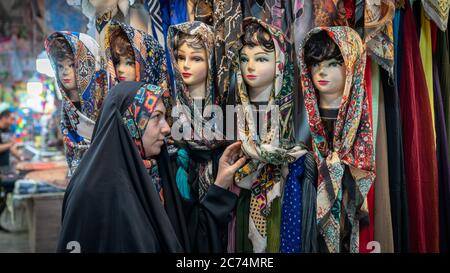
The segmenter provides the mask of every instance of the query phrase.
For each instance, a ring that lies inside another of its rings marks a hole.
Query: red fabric
[[[437,27],[435,23],[431,20],[430,21],[431,36],[432,42],[432,54],[435,54],[437,46]]]
[[[410,243],[412,252],[439,252],[438,203],[437,164],[430,105],[424,72],[420,55],[419,45],[413,13],[407,0],[403,28],[403,43],[400,48],[404,49],[401,66],[400,91],[400,105],[403,124],[403,137],[405,161],[405,171],[407,186],[409,213]]]
[[[348,22],[351,22],[351,25],[353,25],[355,20],[354,21],[355,9],[355,0],[344,0],[344,4],[346,13],[346,17]]]
[[[370,223],[368,225],[360,227],[360,232],[359,247],[360,253],[369,253],[372,249],[367,249],[367,245],[369,242],[374,240],[374,193],[374,183],[370,189],[367,196]],[[372,93],[371,70],[371,58],[367,55],[365,71],[365,76],[364,74],[365,79],[366,91],[368,95],[369,105],[370,120],[372,124],[372,128],[375,128],[376,124],[373,124],[372,113],[373,113],[372,98]],[[373,182],[376,183],[376,180]]]

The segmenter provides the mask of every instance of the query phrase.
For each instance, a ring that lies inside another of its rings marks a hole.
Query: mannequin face
[[[184,82],[188,87],[191,86],[202,84],[206,85],[206,81],[208,73],[208,66],[206,50],[204,48],[200,49],[196,49],[188,46],[185,41],[178,49],[177,63]]]
[[[64,88],[67,92],[76,90],[75,64],[73,60],[69,58],[67,58],[60,61],[57,61],[58,77]]]
[[[115,66],[116,70],[116,74],[120,82],[125,81],[135,81],[136,79],[136,75],[135,62],[132,58],[124,56],[120,56],[119,58],[119,62]]]
[[[142,138],[143,145],[146,157],[150,157],[155,156],[159,154],[165,138],[170,132],[170,128],[165,118],[166,113],[166,109],[162,101],[163,100],[159,100],[148,122],[146,129]]]
[[[248,46],[244,46],[240,54],[240,60],[241,72],[245,83],[249,86],[250,92],[257,91],[263,91],[267,87],[273,84],[275,76],[275,51],[268,52],[264,50],[264,48],[260,46],[256,46],[252,47]]]
[[[319,92],[319,94],[333,94],[342,95],[345,85],[345,80],[346,74],[344,64],[335,59],[329,59],[331,60],[326,60],[319,63],[315,64],[310,67],[313,83],[316,88]]]

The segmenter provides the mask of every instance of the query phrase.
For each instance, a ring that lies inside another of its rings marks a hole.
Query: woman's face
[[[167,136],[170,132],[170,128],[165,118],[166,113],[166,109],[161,99],[160,99],[157,104],[149,120],[145,131],[142,137],[142,140],[146,157],[150,157],[158,155],[161,151],[161,147],[164,143],[165,136]]]
[[[126,56],[120,56],[119,58],[119,62],[115,65],[117,78],[118,78],[119,82],[126,81],[134,81],[136,80],[136,76],[135,61],[133,58]]]
[[[60,61],[57,61],[58,77],[63,86],[66,91],[71,91],[76,90],[75,64],[73,60],[69,58],[67,58]]]
[[[273,84],[275,74],[275,51],[273,50],[269,52],[265,51],[263,47],[259,46],[244,46],[240,54],[240,62],[241,72],[245,83],[252,89],[265,89],[263,88],[270,85]]]
[[[206,84],[206,81],[208,73],[208,66],[206,50],[204,48],[200,49],[196,49],[189,46],[185,42],[178,48],[177,59],[177,63],[184,82],[188,87],[200,84]]]
[[[333,58],[334,59],[325,60],[319,63],[315,64],[310,67],[313,83],[316,89],[320,92],[327,93],[331,94],[336,93],[342,94],[345,84],[345,79],[346,75],[345,68],[342,62],[337,60]]]

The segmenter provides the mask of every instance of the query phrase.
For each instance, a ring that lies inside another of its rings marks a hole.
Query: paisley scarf
[[[45,42],[45,47],[55,74],[58,75],[55,56],[50,55],[52,43],[57,37],[63,37],[69,45],[74,55],[75,72],[78,95],[80,99],[81,107],[79,111],[68,97],[60,79],[56,76],[57,83],[63,97],[61,127],[65,146],[66,158],[72,174],[75,171],[82,157],[89,147],[90,142],[94,126],[105,96],[108,90],[107,73],[100,56],[99,47],[95,40],[86,34],[81,33],[61,31],[51,34]]]
[[[177,183],[182,193],[187,186],[188,163],[184,163],[190,158],[188,151],[191,151],[197,155],[202,154],[208,154],[221,147],[225,144],[224,137],[221,132],[216,132],[217,140],[204,137],[205,131],[214,132],[218,129],[216,123],[211,124],[208,119],[204,118],[198,107],[194,107],[194,101],[190,96],[188,88],[184,82],[179,68],[177,62],[173,46],[170,41],[182,33],[199,37],[207,53],[208,71],[206,82],[205,107],[215,105],[217,100],[215,91],[214,72],[215,63],[214,54],[214,33],[211,27],[203,22],[196,21],[170,26],[168,36],[168,45],[174,70],[176,104],[180,112],[178,120],[178,124],[191,124],[192,133],[188,138],[177,142],[186,149],[179,150],[178,155],[181,165],[177,175]],[[210,184],[214,183],[212,159],[203,160],[199,165],[199,197],[201,198],[206,192]],[[184,198],[190,198],[189,194],[184,194]],[[215,118],[212,115],[211,119]]]
[[[362,41],[357,32],[348,27],[319,27],[312,30],[305,39],[303,45],[314,34],[324,30],[339,47],[345,63],[346,71],[345,87],[335,127],[333,141],[333,147],[328,146],[325,129],[321,119],[318,107],[318,97],[311,78],[310,71],[304,60],[305,54],[302,46],[298,55],[301,69],[301,78],[305,103],[308,115],[311,133],[313,140],[312,145],[319,171],[319,177],[317,195],[317,221],[319,228],[319,233],[323,238],[330,253],[340,252],[340,237],[341,205],[345,210],[351,225],[350,252],[359,252],[359,227],[360,219],[366,218],[368,214],[367,203],[367,194],[375,179],[375,163],[372,127],[370,116],[368,97],[364,85],[365,53]],[[354,180],[355,199],[348,202],[343,202],[343,175],[347,165]]]
[[[234,60],[233,69],[236,74],[237,85],[236,102],[242,106],[243,115],[240,119],[238,114],[238,135],[242,143],[242,151],[251,159],[235,175],[235,182],[239,187],[251,190],[249,225],[249,238],[253,245],[254,252],[276,251],[279,249],[279,235],[281,209],[279,204],[282,191],[288,172],[288,165],[303,156],[306,152],[302,145],[294,143],[293,118],[293,86],[294,82],[293,71],[293,64],[290,59],[290,43],[279,29],[254,18],[245,18],[244,27],[253,22],[260,24],[271,36],[275,46],[276,72],[274,83],[265,113],[265,121],[267,132],[262,138],[258,136],[246,86],[242,76],[238,55]],[[241,49],[242,43],[239,38],[232,46]],[[275,117],[276,122],[272,122],[271,116]]]

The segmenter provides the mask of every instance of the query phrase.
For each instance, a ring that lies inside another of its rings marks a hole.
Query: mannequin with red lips
[[[250,35],[246,35],[243,40],[243,46],[240,52],[240,67],[243,79],[246,85],[250,102],[255,108],[258,114],[256,125],[258,134],[263,134],[264,131],[260,124],[261,118],[265,114],[265,109],[268,103],[270,95],[274,87],[276,67],[276,59],[273,41],[271,44],[271,36],[267,33],[261,33],[255,32]]]
[[[197,100],[204,100],[206,93],[206,85],[208,73],[208,62],[206,50],[200,41],[196,41],[197,38],[190,35],[186,35],[179,40],[184,40],[176,50],[177,54],[176,60],[184,82],[187,87],[191,98]]]
[[[68,43],[62,38],[56,38],[52,45],[51,50],[52,56],[56,56],[57,74],[57,78],[61,83],[63,90],[72,103],[79,109],[81,108],[80,99],[77,88],[76,77],[75,65],[74,58],[72,51]]]
[[[116,75],[119,82],[126,81],[136,81],[136,68],[134,52],[126,34],[121,28],[115,28],[111,33],[111,39],[110,37],[111,45],[111,49],[112,57]]]
[[[311,73],[311,78],[318,95],[319,101],[319,109],[322,120],[326,128],[329,143],[333,138],[334,128],[341,103],[345,85],[346,73],[343,59],[339,47],[329,38],[325,32],[320,33],[312,36],[305,47],[305,59]]]

